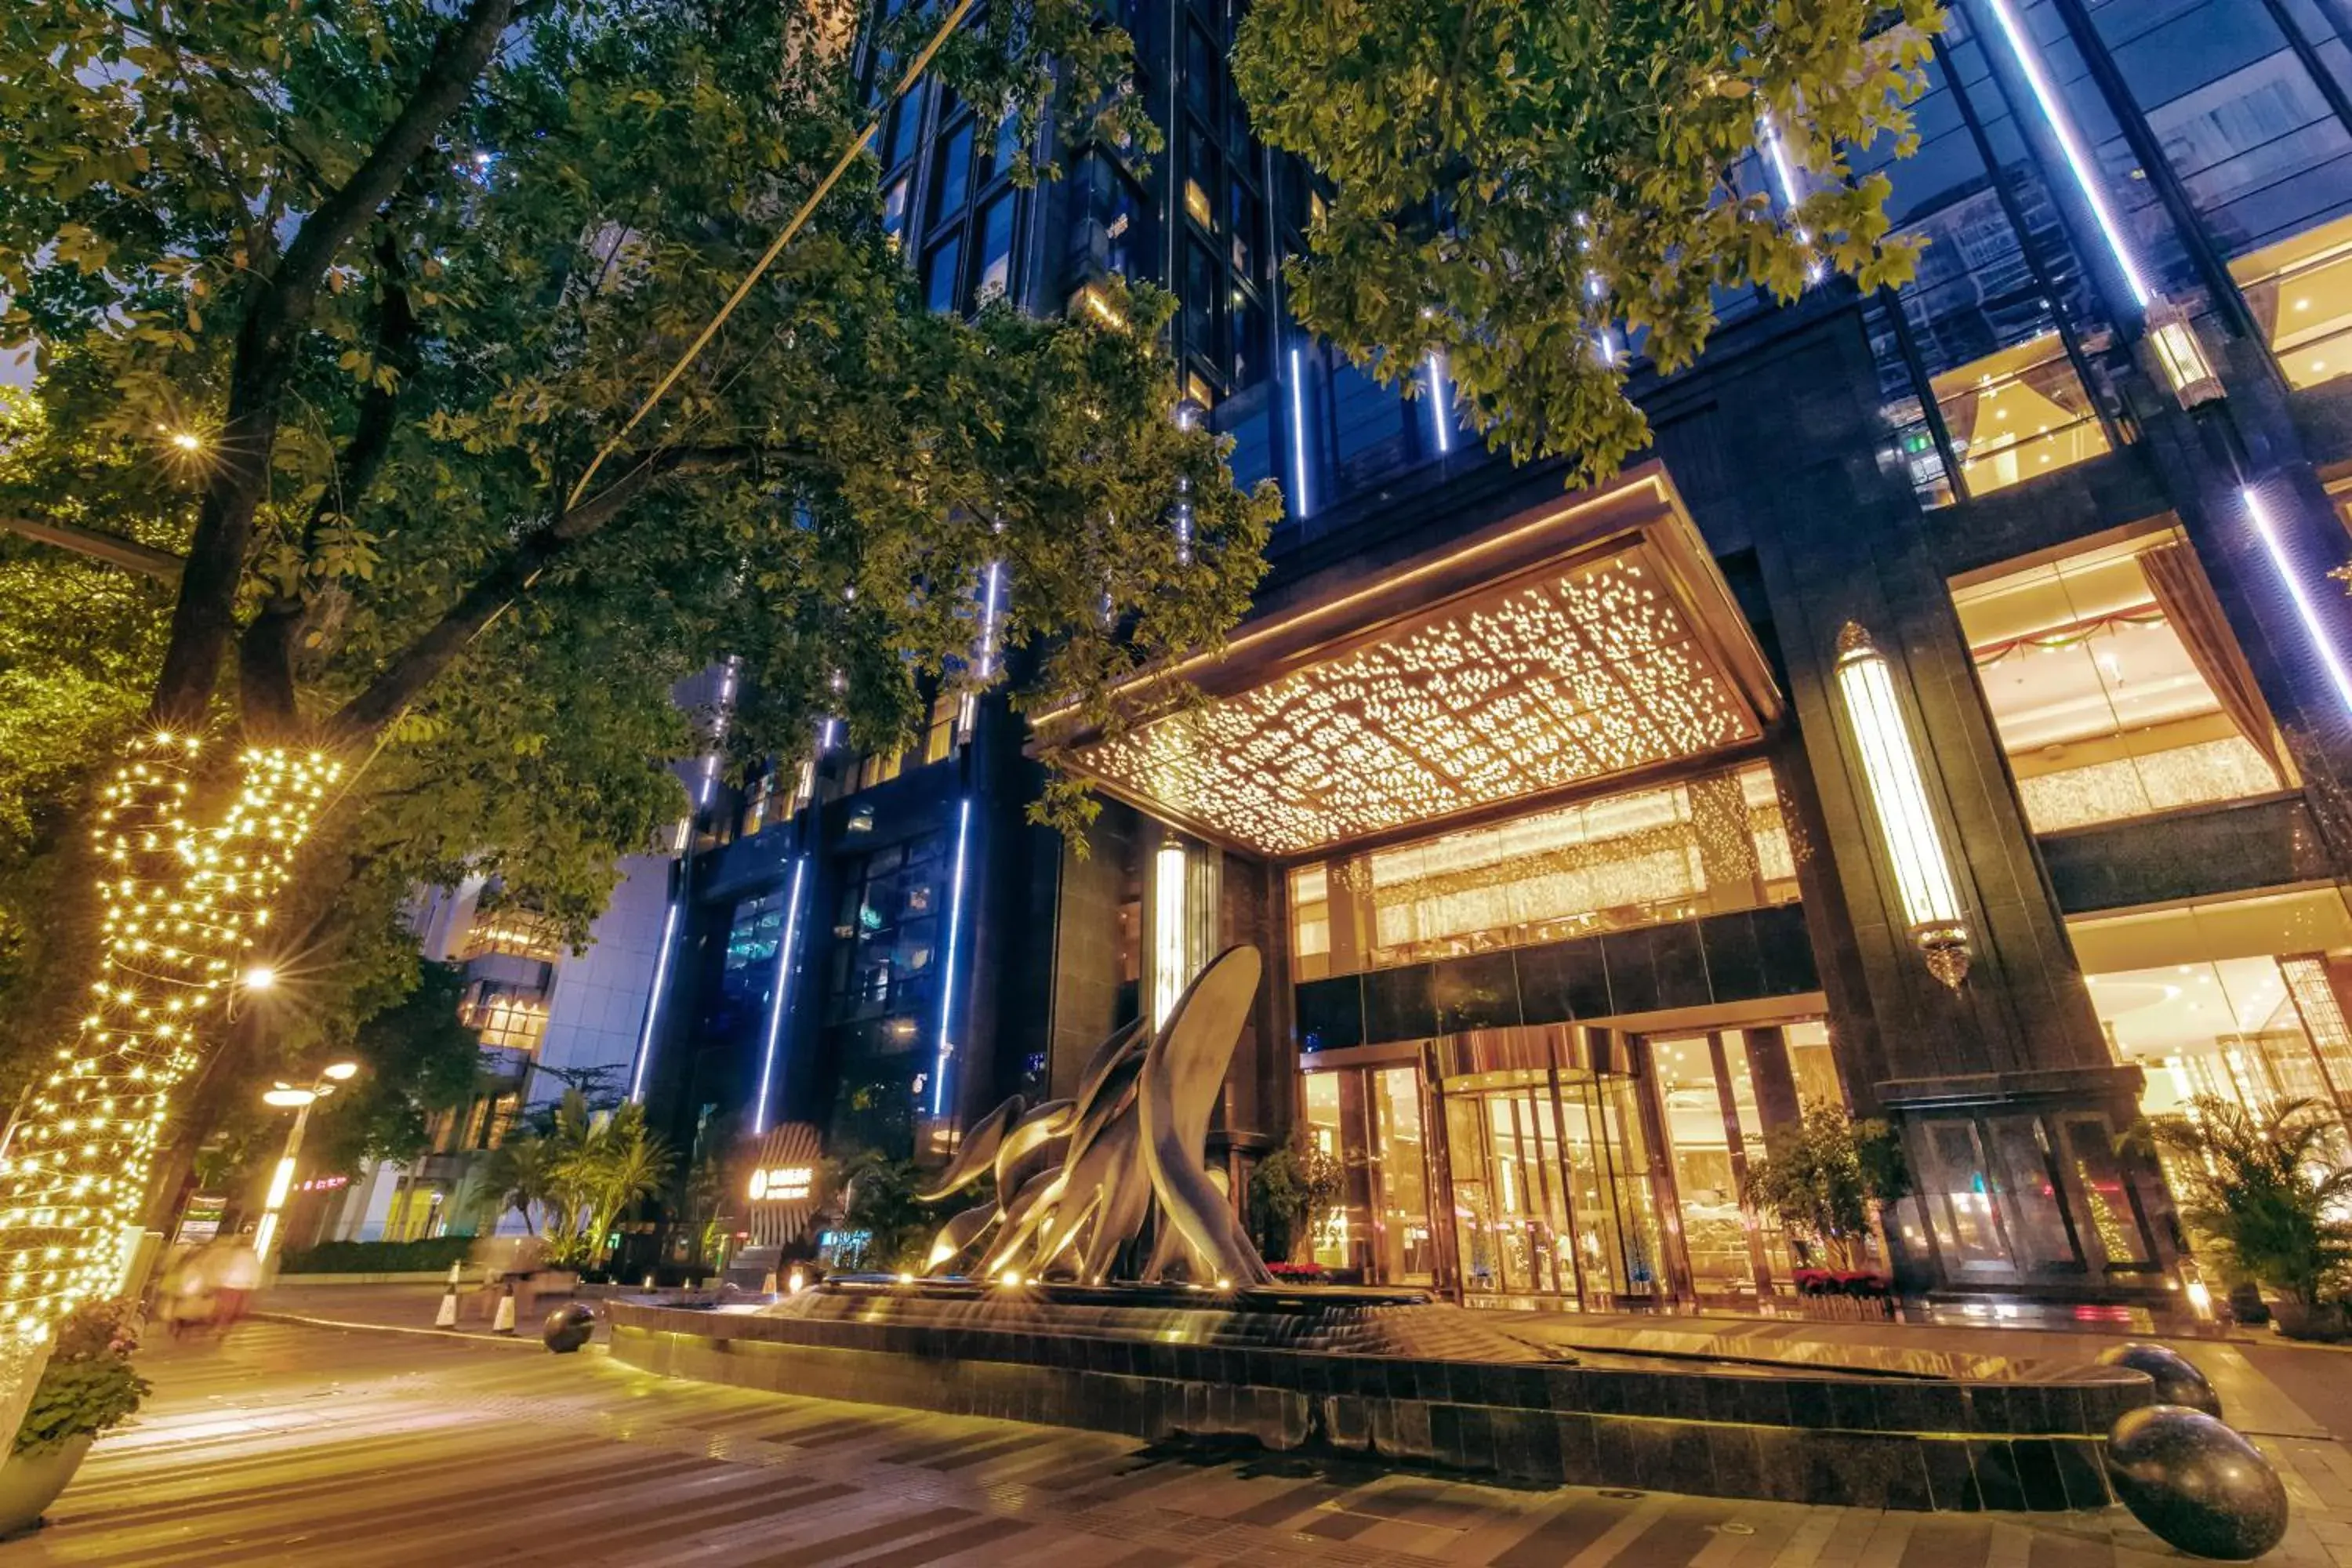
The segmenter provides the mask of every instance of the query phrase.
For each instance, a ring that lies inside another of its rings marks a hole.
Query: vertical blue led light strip
[[[1784,208],[1793,210],[1801,202],[1800,188],[1795,171],[1788,161],[1784,145],[1769,113],[1759,117],[1759,136]],[[1817,257],[1808,263],[1806,276],[1809,283],[1819,283],[1827,274],[1827,264]],[[1800,242],[1811,247],[1813,237],[1804,226],[1797,226],[1794,230]]]
[[[1293,471],[1293,513],[1302,518],[1309,514],[1303,379],[1303,357],[1300,348],[1294,346],[1289,350]]]
[[[943,1114],[950,1060],[954,1048],[949,1036],[955,998],[954,987],[966,870],[971,800],[968,796],[960,801],[955,852],[950,880],[950,922],[942,963],[940,1010],[933,1073],[931,1114],[935,1117]]]
[[[2347,668],[2304,584],[2295,565],[2277,534],[2266,507],[2255,487],[2242,486],[2241,493],[2250,520],[2290,596],[2320,659],[2347,710],[2352,710],[2352,671]]]
[[[757,1097],[755,1100],[752,1131],[755,1135],[767,1131],[768,1110],[782,1020],[784,1015],[796,942],[797,924],[807,856],[796,858],[787,904],[785,926],[782,936],[766,1031]]]
[[[2060,143],[2074,178],[2087,202],[2137,305],[2145,310],[2155,296],[2144,279],[2102,190],[2095,165],[2080,142],[2054,87],[2043,70],[2032,42],[2008,0],[1987,0],[2042,113]]]
[[[683,893],[682,886],[669,902],[658,951],[657,963],[646,1007],[645,1021],[633,1063],[628,1098],[633,1104],[642,1100],[644,1081],[651,1053],[651,1046],[660,1009]]]
[[[1440,456],[1450,453],[1452,443],[1450,389],[1440,354],[1433,351],[1428,356],[1427,368],[1435,443]]]

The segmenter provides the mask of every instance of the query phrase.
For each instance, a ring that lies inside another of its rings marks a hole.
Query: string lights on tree
[[[271,906],[341,765],[320,754],[251,747],[238,755],[235,795],[215,825],[200,821],[194,803],[204,751],[199,738],[160,731],[133,740],[101,796],[93,838],[101,908],[100,975],[76,1041],[58,1051],[54,1069],[26,1095],[0,1160],[0,1344],[16,1354],[47,1340],[53,1323],[85,1301],[119,1290],[173,1088],[199,1063],[201,1034],[238,994],[275,973],[263,950]]]

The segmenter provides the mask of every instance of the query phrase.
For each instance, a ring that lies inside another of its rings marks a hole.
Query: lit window
[[[1621,794],[1473,829],[1293,870],[1291,880],[1293,952],[1305,980],[1790,901],[1798,894],[1774,779],[1762,763],[1664,787]]]
[[[961,703],[953,697],[943,696],[933,703],[924,744],[923,760],[926,764],[944,760],[952,751]]]
[[[2239,650],[2187,545],[2168,533],[2092,551],[1956,590],[1956,603],[1985,695],[2032,826],[2042,833],[2264,793],[2282,787],[2277,736]]]
[[[2069,921],[2069,929],[2097,1017],[2117,1061],[2143,1070],[2142,1110],[2151,1116],[2181,1113],[2199,1097],[2213,1097],[2265,1114],[2292,1100],[2315,1100],[2328,1108],[2352,1102],[2352,1029],[2347,1026],[2346,986],[2352,982],[2352,921],[2339,895],[2330,888]]]
[[[866,756],[860,763],[857,786],[860,790],[871,788],[897,778],[901,771],[905,756],[903,748],[886,753],[872,753]]]
[[[2111,449],[2106,435],[2058,334],[2053,331],[1933,378],[1931,390],[1949,433],[1964,481],[1971,494],[1983,495],[2094,458]]]
[[[2241,258],[2230,265],[2289,385],[2301,389],[2352,374],[2352,217],[2347,217]]]
[[[478,1000],[463,1021],[478,1032],[480,1045],[487,1049],[509,1049],[526,1053],[534,1052],[544,1034],[547,1019],[545,1005],[540,996],[493,992]]]
[[[1205,228],[1214,228],[1214,214],[1207,192],[1197,179],[1187,178],[1184,188],[1184,205],[1186,212],[1196,222]]]

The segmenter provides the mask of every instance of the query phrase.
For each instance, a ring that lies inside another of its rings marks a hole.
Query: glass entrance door
[[[1627,1081],[1612,1078],[1532,1071],[1489,1075],[1447,1087],[1444,1097],[1458,1254],[1465,1294],[1547,1299],[1603,1310],[1656,1290],[1654,1209]]]

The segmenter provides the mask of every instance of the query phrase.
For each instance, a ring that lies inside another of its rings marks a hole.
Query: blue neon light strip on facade
[[[2074,180],[2084,195],[2137,304],[2144,310],[2155,296],[2143,278],[2100,184],[2096,166],[2082,145],[2054,87],[2043,70],[2035,49],[2008,0],[1988,0],[2008,44],[2063,150]]]
[[[1302,518],[1309,514],[1303,383],[1303,358],[1300,349],[1295,346],[1289,352],[1293,460],[1293,485],[1292,506],[1293,515]]]
[[[782,1021],[785,1012],[796,942],[797,923],[807,857],[796,858],[788,899],[785,925],[780,946],[765,1037],[758,1091],[753,1109],[753,1133],[758,1134],[767,1131],[769,1104]]]
[[[2261,496],[2252,486],[2245,486],[2241,491],[2249,517],[2290,596],[2320,659],[2347,710],[2352,710],[2352,670],[2348,670],[2310,598],[2297,569],[2278,535]]]
[[[667,910],[658,952],[657,963],[647,1005],[644,1025],[632,1068],[629,1100],[632,1103],[642,1101],[645,1077],[651,1058],[652,1046],[672,951],[672,941],[677,922],[682,894],[673,896]]]
[[[968,796],[959,803],[956,847],[950,882],[950,922],[942,966],[940,1011],[932,1081],[932,1116],[943,1115],[950,1061],[954,1048],[949,1037],[955,999],[954,984],[959,945],[968,850],[971,801]]]
[[[1435,440],[1438,451],[1442,456],[1451,451],[1451,421],[1447,383],[1440,355],[1433,352],[1428,357],[1427,365]]]

